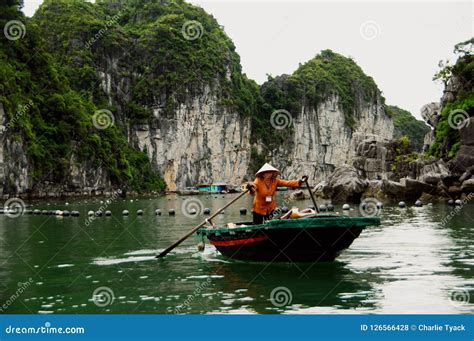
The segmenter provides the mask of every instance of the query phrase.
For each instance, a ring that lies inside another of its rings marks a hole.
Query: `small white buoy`
[[[405,208],[406,207],[406,203],[404,201],[400,201],[398,204],[399,207],[401,208]]]
[[[382,209],[383,208],[383,204],[381,202],[377,202],[376,205],[377,209]]]
[[[70,204],[67,202],[64,204],[67,206]]]
[[[140,216],[143,215],[143,210],[139,209],[139,211],[138,209],[136,213],[138,213],[136,214]]]
[[[419,200],[418,199],[415,203],[415,206],[418,207],[422,207],[423,205],[423,203]]]
[[[455,205],[459,206],[462,205],[462,201],[460,199],[456,199],[458,200],[455,200]]]
[[[205,215],[209,215],[211,211],[210,208],[204,208],[203,212]]]
[[[454,204],[454,200],[450,199],[448,201],[448,205],[453,206]]]
[[[350,205],[348,204],[344,204],[342,207],[343,210],[350,210]]]
[[[105,216],[111,216],[112,214],[113,213],[109,210],[108,210],[106,211],[105,212]]]
[[[96,211],[95,214],[96,217],[101,217],[103,214],[103,212],[99,210],[100,211]]]
[[[88,216],[93,216],[94,214],[94,212],[92,211],[88,211]]]
[[[122,213],[123,216],[128,216],[129,215],[129,211],[127,210],[123,210]]]
[[[156,209],[155,211],[155,215],[157,215],[161,216],[161,210],[160,209]]]
[[[334,205],[330,204],[327,205],[327,210],[330,212],[334,211]]]
[[[326,212],[327,210],[327,206],[325,204],[321,204],[320,206],[319,204],[319,211],[322,212]]]

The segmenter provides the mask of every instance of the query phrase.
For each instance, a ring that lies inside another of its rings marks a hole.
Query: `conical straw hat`
[[[280,171],[268,163],[265,163],[258,171],[256,174],[257,175],[261,173],[269,171],[276,172],[280,174]]]

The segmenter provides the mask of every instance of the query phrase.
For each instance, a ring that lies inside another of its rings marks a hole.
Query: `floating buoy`
[[[109,210],[108,210],[106,211],[105,212],[105,216],[111,216],[112,214],[113,213]]]
[[[93,216],[94,215],[94,211],[88,211],[88,216]]]
[[[322,212],[326,212],[327,210],[327,206],[325,204],[321,204],[320,206],[319,204],[319,211]]]
[[[77,217],[80,216],[80,212],[78,211],[71,211],[71,216]]]
[[[419,200],[418,199],[415,203],[415,206],[418,207],[422,207],[423,205],[423,203]]]
[[[245,207],[241,207],[240,210],[239,209],[241,215],[246,215],[247,213],[247,209]]]
[[[103,204],[103,201],[101,199],[100,204]]]
[[[454,200],[450,199],[448,201],[448,205],[453,206],[454,204]]]
[[[35,215],[40,215],[41,213],[41,211],[37,209],[35,209],[34,212]]]
[[[456,199],[458,200],[455,200],[455,205],[459,206],[462,205],[462,201],[460,199]]]
[[[96,217],[101,217],[103,214],[103,212],[99,210],[100,211],[96,211],[95,214]]]
[[[46,210],[42,210],[41,213],[43,215],[48,215],[49,213],[50,212]]]
[[[205,215],[209,215],[211,211],[210,208],[204,208],[203,212]]]
[[[30,215],[34,212],[30,209],[26,209],[28,210],[25,210],[24,214],[26,214]],[[0,212],[0,214],[2,213],[4,212]]]
[[[376,205],[377,209],[382,209],[383,208],[383,204],[381,202],[377,202]]]
[[[289,208],[285,206],[284,205],[281,209],[282,214],[283,213],[287,213],[289,210]]]
[[[129,215],[129,211],[127,210],[123,210],[122,213],[123,216],[128,216]]]
[[[427,206],[432,207],[433,206],[433,202],[432,204],[431,202],[427,204]]]
[[[70,204],[67,202],[64,204],[67,206]]]
[[[330,212],[334,211],[335,207],[334,209],[334,205],[330,204],[327,205],[327,210]]]
[[[133,203],[133,199],[131,199],[130,202]]]
[[[344,204],[342,207],[343,210],[350,210],[350,205],[348,204]]]
[[[136,214],[140,216],[143,215],[143,210],[139,209],[139,211],[138,209],[136,213],[138,213]]]
[[[161,216],[161,210],[160,209],[156,209],[155,211],[155,215],[157,215]]]
[[[398,204],[399,207],[401,208],[405,208],[406,207],[406,203],[404,201],[400,201]]]
[[[66,210],[63,211],[63,216],[70,216],[70,211]]]
[[[170,216],[174,216],[175,214],[175,210],[174,209],[170,209],[168,213],[169,213]]]
[[[193,215],[197,213],[196,209],[195,208],[191,208],[191,210],[190,208],[188,214]]]

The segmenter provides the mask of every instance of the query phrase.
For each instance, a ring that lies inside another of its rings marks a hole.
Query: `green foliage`
[[[75,57],[69,55],[67,29],[62,32],[55,32],[57,43],[65,48],[56,54],[50,54],[37,24],[25,17],[19,10],[18,2],[6,8],[0,6],[2,13],[0,24],[3,28],[7,20],[19,20],[26,24],[27,34],[17,41],[0,40],[0,101],[3,105],[9,121],[14,123],[7,132],[11,139],[21,142],[26,149],[33,179],[33,187],[44,181],[61,182],[67,177],[73,164],[72,155],[76,156],[79,162],[86,162],[105,167],[109,172],[114,185],[129,188],[147,190],[164,190],[164,184],[157,172],[151,170],[146,154],[129,148],[124,133],[116,125],[102,131],[92,125],[92,117],[98,107],[90,99],[94,90],[82,91],[91,83],[95,81],[95,71],[88,65],[80,62],[75,69],[64,61]],[[93,16],[90,3],[82,1],[61,1],[55,2],[47,1],[43,7],[53,7],[59,5],[75,19],[68,20],[56,11],[57,20],[67,28],[73,20],[92,20]],[[18,108],[30,102],[24,114],[19,114]],[[87,52],[82,51],[83,56],[90,57]],[[46,22],[42,29],[49,29]],[[8,17],[4,19],[6,12]]]
[[[395,106],[386,106],[386,112],[390,114],[393,119],[394,125],[394,138],[399,138],[404,135],[408,136],[412,144],[412,148],[420,152],[423,146],[424,136],[431,130],[424,122],[413,117],[411,113],[405,110]]]
[[[363,106],[361,102],[375,101],[380,96],[380,92],[372,78],[366,75],[358,65],[351,59],[338,54],[330,50],[324,50],[314,58],[299,67],[293,74],[274,77],[269,76],[267,81],[260,88],[260,98],[257,98],[257,114],[252,117],[253,141],[260,140],[265,148],[264,153],[270,153],[276,148],[287,142],[293,131],[291,125],[279,131],[270,124],[271,114],[277,110],[285,110],[291,114],[291,121],[300,113],[304,106],[307,110],[312,108],[316,109],[329,96],[334,94],[339,96],[341,102],[346,124],[349,129],[354,129],[358,113],[356,108]]]
[[[474,42],[474,38],[460,43],[455,46],[454,51],[459,57],[455,65],[449,67],[449,72],[442,69],[438,73],[446,73],[445,84],[455,79],[457,85],[454,98],[449,102],[444,104],[440,117],[435,130],[435,140],[428,151],[428,155],[436,157],[451,158],[455,156],[460,147],[460,138],[459,131],[455,126],[451,117],[456,110],[462,110],[468,118],[474,115],[474,57],[472,54],[472,47]]]

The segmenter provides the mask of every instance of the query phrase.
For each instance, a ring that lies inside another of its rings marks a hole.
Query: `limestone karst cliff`
[[[307,174],[314,180],[321,179],[338,166],[352,164],[358,143],[367,138],[390,139],[393,133],[393,120],[385,111],[384,100],[374,81],[363,72],[353,60],[328,50],[322,52],[277,84],[271,79],[260,87],[242,73],[239,57],[231,40],[214,18],[199,8],[180,0],[152,2],[142,0],[86,2],[82,1],[46,0],[31,20],[19,13],[19,2],[9,6],[1,26],[12,20],[24,22],[27,35],[15,40],[2,39],[0,94],[1,98],[0,117],[2,125],[0,155],[4,195],[30,194],[34,196],[94,194],[118,190],[151,191],[172,190],[201,183],[224,181],[237,185],[249,178],[262,161],[273,161],[289,178]],[[284,130],[272,126],[272,114],[279,110],[289,117],[291,124]],[[285,99],[273,97],[271,88]],[[26,114],[17,114],[27,105]]]

